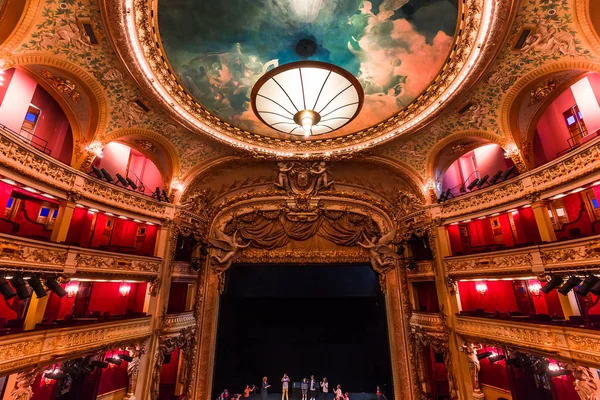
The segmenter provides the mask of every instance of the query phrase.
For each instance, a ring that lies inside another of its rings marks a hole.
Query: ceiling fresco
[[[252,86],[266,71],[283,64],[306,59],[328,62],[340,66],[357,77],[365,92],[364,106],[359,116],[340,130],[340,134],[355,132],[369,127],[393,115],[408,105],[429,86],[445,62],[453,43],[458,13],[456,2],[452,0],[258,0],[249,2],[244,0],[213,1],[199,0],[160,0],[158,6],[158,17],[161,40],[169,61],[182,83],[197,100],[211,111],[236,127],[263,134],[274,133],[272,129],[260,122],[251,109],[249,99]],[[296,52],[296,45],[305,38],[317,43],[316,53],[305,59]]]

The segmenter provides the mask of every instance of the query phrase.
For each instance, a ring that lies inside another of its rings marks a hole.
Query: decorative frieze
[[[600,235],[590,237],[551,243],[542,245],[523,247],[523,248],[463,256],[449,257],[445,258],[446,271],[449,276],[456,277],[474,275],[485,272],[487,277],[491,274],[524,273],[530,272],[536,274],[563,269],[594,267],[600,265]]]
[[[76,193],[80,198],[84,198],[113,207],[117,207],[138,214],[158,218],[164,217],[167,211],[167,205],[142,194],[99,181],[93,179],[83,172],[70,167],[25,143],[15,134],[0,126],[0,165],[21,174],[25,175],[53,188],[68,193]]]
[[[84,354],[108,346],[116,345],[136,340],[144,339],[152,334],[151,317],[76,326],[48,330],[23,332],[5,337],[0,344],[0,375],[5,375],[17,369],[23,369],[24,367],[54,362],[58,360],[78,354]]]
[[[593,330],[565,326],[534,324],[509,320],[500,320],[457,315],[455,329],[459,335],[479,341],[501,344],[521,349],[534,349],[539,352],[547,352],[555,357],[573,360],[588,365],[600,366],[600,333]]]
[[[589,176],[590,182],[593,177],[593,173],[600,170],[600,140],[594,139],[588,143],[570,152],[558,159],[520,175],[516,179],[472,192],[444,202],[441,207],[441,217],[445,219],[452,218],[513,202],[526,200],[531,197],[543,196],[544,191],[554,189],[558,186],[569,183],[576,179]]]
[[[414,330],[418,327],[422,329],[431,334],[436,333],[441,334],[445,332],[445,326],[444,321],[441,314],[437,313],[417,312],[413,312],[410,317],[409,322],[410,327]]]
[[[71,274],[75,272],[100,272],[106,274],[131,274],[156,276],[163,261],[157,258],[122,254],[70,246],[16,237],[0,233],[0,266],[23,268],[25,270],[31,268],[36,270],[45,269],[62,272],[67,271]]]

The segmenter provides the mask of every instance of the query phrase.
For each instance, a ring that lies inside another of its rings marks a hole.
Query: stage
[[[351,400],[386,400],[385,396],[378,396],[374,393],[350,393],[349,396]],[[281,400],[281,393],[269,393],[267,399],[268,400]],[[301,400],[301,396],[293,396],[289,395],[289,400]],[[325,400],[325,397],[320,393],[316,396],[316,400]],[[255,394],[253,398],[251,395],[251,399],[260,400],[260,394]],[[334,398],[333,394],[329,393],[327,400],[333,400]]]

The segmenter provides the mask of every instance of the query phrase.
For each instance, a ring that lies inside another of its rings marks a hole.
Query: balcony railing
[[[143,340],[152,334],[151,317],[133,319],[56,329],[31,331],[3,337],[0,343],[0,375],[6,375],[16,370],[21,370],[30,366],[47,364],[93,352],[104,348],[117,346]]]
[[[191,310],[187,312],[174,314],[168,314],[165,319],[163,326],[161,330],[163,334],[174,334],[180,331],[185,328],[192,327],[196,326],[196,321]]]
[[[576,361],[587,365],[600,366],[600,331],[567,326],[546,325],[512,321],[457,315],[455,328],[456,333],[475,342],[481,341],[499,345],[504,345],[520,349],[547,353],[555,357]]]
[[[467,214],[489,209],[510,203],[527,202],[529,197],[533,195],[544,195],[557,187],[571,182],[577,179],[581,179],[580,185],[590,183],[597,179],[593,173],[600,170],[600,138],[596,138],[587,143],[557,159],[502,183],[483,189],[478,190],[444,202],[441,206],[441,217],[445,219],[455,218]]]
[[[40,270],[40,269],[61,272],[66,272],[72,274],[78,272],[90,273],[129,274],[153,276],[157,275],[162,262],[160,258],[129,255],[77,247],[16,237],[0,233],[0,266],[7,266],[17,268]]]
[[[440,314],[438,313],[417,312],[413,311],[410,318],[409,323],[410,327],[414,329],[418,327],[423,329],[428,332],[435,333],[439,333],[443,332],[445,327],[444,322]]]
[[[22,176],[28,181],[34,178],[37,184],[47,186],[53,190],[47,190],[54,195],[57,191],[63,193],[78,194],[84,199],[110,207],[128,211],[137,215],[143,215],[159,219],[168,216],[173,217],[173,207],[155,200],[148,196],[105,183],[88,175],[81,171],[71,168],[21,140],[13,134],[0,127],[0,165]]]
[[[484,272],[486,276],[497,274],[519,273],[539,273],[567,269],[575,269],[600,264],[600,234],[589,237],[507,250],[470,255],[445,257],[446,273],[453,278],[480,275]]]

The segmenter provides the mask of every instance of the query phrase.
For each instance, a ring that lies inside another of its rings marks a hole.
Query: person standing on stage
[[[324,377],[320,384],[322,391],[324,399],[327,400],[328,396],[329,387],[328,386],[328,382],[326,377]]]
[[[227,389],[225,389],[217,399],[218,400],[229,400],[229,394]]]
[[[315,379],[314,375],[311,375],[311,378],[309,382],[310,400],[316,400],[316,394],[318,386],[316,385],[318,385]]]
[[[267,380],[267,376],[264,376],[262,381],[261,392],[261,400],[267,400],[268,388],[272,385],[269,385]]]
[[[286,400],[289,400],[289,396],[288,391],[289,393],[289,387],[290,379],[286,372],[284,375],[282,379],[281,378],[282,386],[282,400],[284,399],[284,395]]]
[[[303,378],[301,382],[301,388],[302,396],[302,400],[307,400],[307,394],[309,386],[308,382],[306,378]]]
[[[249,399],[250,395],[255,389],[256,388],[254,384],[251,389],[249,385],[246,385],[244,390],[243,393],[243,398],[245,399]]]
[[[336,387],[336,389],[334,391],[335,396],[335,400],[341,400],[342,398],[342,393],[341,386],[339,383]]]

